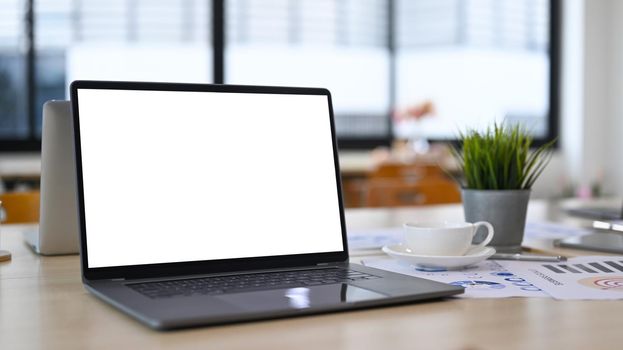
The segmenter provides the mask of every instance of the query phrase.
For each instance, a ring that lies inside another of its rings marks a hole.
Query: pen
[[[499,260],[505,260],[528,261],[553,262],[559,262],[568,260],[563,256],[548,256],[542,255],[520,254],[516,254],[496,253],[491,256],[490,259]]]
[[[536,248],[532,247],[522,246],[521,249],[523,253],[529,253],[541,255],[557,255],[557,253],[550,250],[540,248]]]

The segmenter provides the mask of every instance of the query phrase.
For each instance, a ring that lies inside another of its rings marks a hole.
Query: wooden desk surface
[[[21,235],[22,226],[4,225],[1,246],[13,252],[13,261],[0,264],[0,349],[188,349],[203,348],[230,349],[454,349],[594,349],[619,348],[622,341],[621,322],[623,318],[623,301],[557,301],[546,298],[478,299],[455,299],[368,310],[159,333],[149,329],[88,294],[81,284],[78,256],[38,257],[23,243]],[[348,227],[367,228],[394,226],[407,219],[428,218],[456,218],[460,213],[460,205],[428,208],[408,209],[359,209],[347,211]],[[548,217],[549,205],[541,202],[531,203],[530,218]]]

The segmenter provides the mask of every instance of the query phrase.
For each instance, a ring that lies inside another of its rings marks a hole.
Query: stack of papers
[[[460,297],[471,298],[540,297],[551,297],[562,300],[604,300],[623,299],[623,256],[585,256],[572,258],[563,263],[552,263],[517,261],[498,261],[486,260],[476,265],[459,270],[431,269],[415,267],[388,257],[361,260],[364,265],[413,276],[466,287],[465,293]],[[369,249],[379,249],[384,246],[396,244],[403,241],[402,227],[348,232],[349,249],[353,251]],[[582,235],[590,233],[588,229],[576,228],[549,222],[531,222],[526,225],[525,240],[549,240]]]
[[[361,262],[367,266],[378,268],[390,271],[465,287],[465,293],[459,297],[472,298],[538,297],[551,297],[561,300],[610,300],[623,299],[623,256],[585,256],[570,259],[563,263],[526,262],[522,261],[497,261],[487,260],[476,265],[459,270],[429,269],[416,267],[388,258],[365,259]]]

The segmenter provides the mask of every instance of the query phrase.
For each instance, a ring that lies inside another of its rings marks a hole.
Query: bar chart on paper
[[[623,299],[623,256],[583,256],[569,259],[566,263],[554,264],[533,263],[506,261],[499,263],[507,268],[517,271],[528,278],[537,286],[556,299],[569,300],[578,300],[582,299],[595,300],[604,300]]]
[[[555,273],[623,273],[623,261],[604,261],[602,262],[590,262],[583,264],[557,264],[555,265],[547,264],[541,265],[544,267]]]

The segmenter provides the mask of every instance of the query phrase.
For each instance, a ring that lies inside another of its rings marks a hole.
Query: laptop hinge
[[[109,281],[123,281],[126,279],[124,278],[114,278]]]
[[[316,264],[316,266],[327,266],[330,264],[328,263],[320,263]]]

